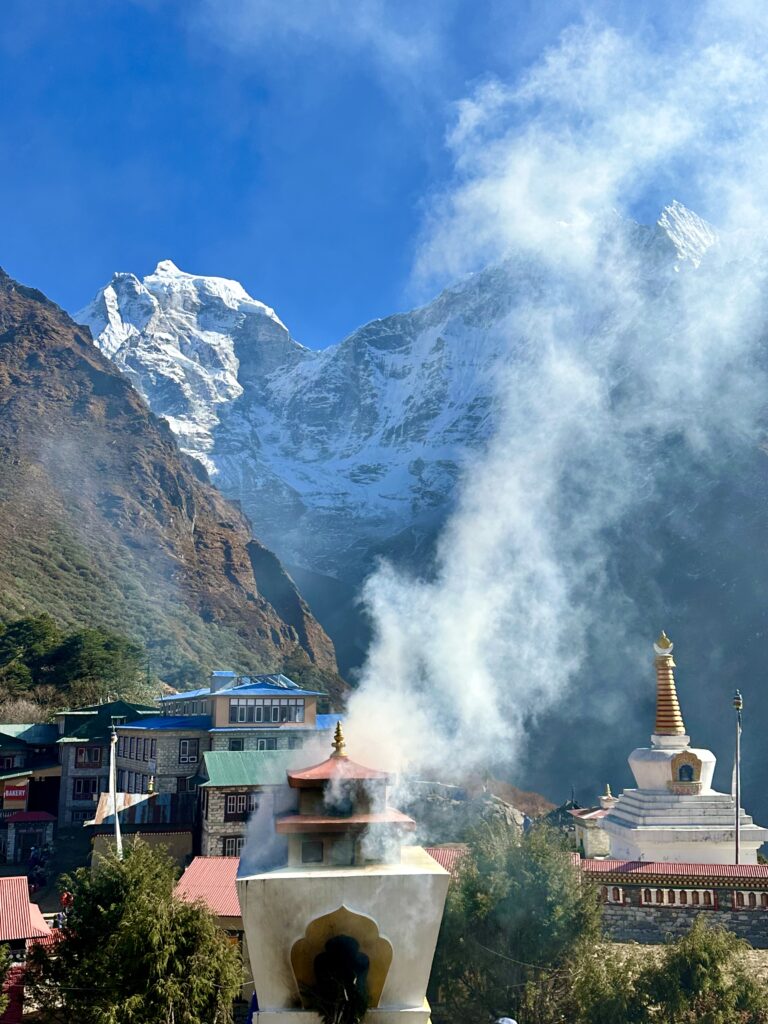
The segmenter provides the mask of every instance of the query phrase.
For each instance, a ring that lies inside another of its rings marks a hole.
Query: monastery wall
[[[607,936],[614,942],[636,942],[642,944],[661,944],[669,937],[676,939],[686,934],[699,914],[705,914],[710,921],[726,928],[747,941],[755,948],[768,949],[768,910],[733,909],[731,905],[732,892],[722,890],[717,892],[719,908],[615,904],[607,903],[603,905],[603,923]]]

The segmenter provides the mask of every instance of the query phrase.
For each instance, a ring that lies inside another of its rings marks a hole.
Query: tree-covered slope
[[[0,271],[0,619],[49,612],[63,625],[98,625],[119,630],[149,645],[157,667],[168,674],[182,666],[234,666],[244,670],[283,670],[296,676],[323,680],[337,697],[343,689],[337,675],[333,646],[275,556],[252,537],[247,519],[209,484],[203,470],[181,453],[167,424],[153,415],[125,377],[94,347],[87,332],[39,292],[19,285]]]

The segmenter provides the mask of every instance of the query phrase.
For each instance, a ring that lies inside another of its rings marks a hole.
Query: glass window
[[[302,842],[302,863],[323,863],[323,842],[320,840],[306,840]]]
[[[229,751],[243,751],[244,747],[244,742],[243,738],[230,738],[228,742],[228,747]]]
[[[151,759],[155,760],[157,753],[157,743],[156,739],[151,739]]]
[[[199,739],[181,739],[179,742],[179,763],[196,763],[198,759]]]
[[[129,758],[133,759],[135,755],[135,748],[136,738],[132,736],[129,741]]]
[[[244,837],[225,837],[223,841],[223,855],[229,857],[240,856],[245,841]]]
[[[276,738],[259,738],[257,741],[257,750],[261,751],[268,750],[276,750]]]

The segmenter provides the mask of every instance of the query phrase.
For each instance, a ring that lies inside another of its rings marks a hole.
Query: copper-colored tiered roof
[[[388,772],[361,765],[349,759],[346,753],[344,739],[340,722],[337,723],[333,745],[334,751],[329,758],[318,764],[300,770],[287,772],[289,785],[294,788],[316,788],[327,781],[365,781],[378,780],[390,783],[392,777]]]
[[[292,833],[312,833],[319,832],[326,833],[356,831],[366,828],[371,825],[392,825],[408,831],[415,830],[416,822],[401,811],[389,807],[380,812],[356,813],[346,816],[293,814],[284,816],[276,820],[276,831],[283,834]]]

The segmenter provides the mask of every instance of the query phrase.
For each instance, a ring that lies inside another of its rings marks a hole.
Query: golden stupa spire
[[[331,756],[337,758],[345,758],[347,757],[344,738],[342,729],[341,722],[337,721],[334,737],[333,745],[333,752]]]
[[[672,655],[674,645],[663,631],[654,645],[657,686],[655,735],[685,735],[685,728],[677,696],[673,670],[675,665]]]

